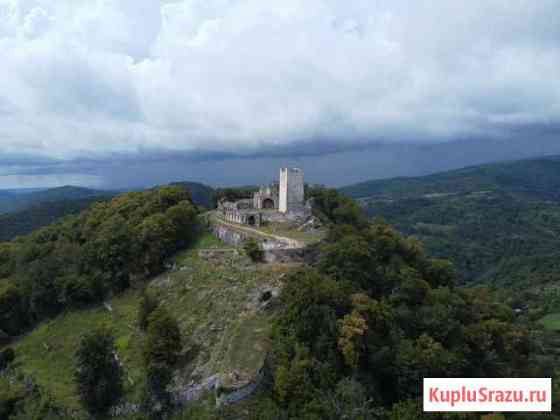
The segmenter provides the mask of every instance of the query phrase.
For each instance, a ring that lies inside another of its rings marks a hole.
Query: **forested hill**
[[[0,214],[0,242],[11,240],[17,236],[28,234],[37,229],[50,224],[66,216],[78,213],[96,202],[109,200],[111,196],[93,196],[84,198],[72,200],[67,200],[49,201],[33,205],[23,210],[4,214]]]
[[[512,286],[526,287],[553,282],[560,282],[559,250],[560,246],[560,157],[547,158],[477,166],[423,177],[373,181],[343,188],[343,192],[359,199],[370,217],[381,217],[397,227],[401,232],[418,237],[432,254],[453,260],[463,281],[469,282],[473,281]]]
[[[108,294],[125,290],[130,286],[132,280],[159,273],[162,269],[164,260],[189,242],[196,226],[197,207],[193,205],[189,191],[178,186],[168,186],[142,192],[132,192],[120,195],[109,201],[98,203],[77,215],[65,219],[10,242],[0,243],[0,336],[16,336],[39,321],[57,314],[68,308],[78,307],[101,301]]]
[[[547,354],[527,315],[517,316],[511,301],[487,288],[455,288],[455,275],[448,262],[430,257],[414,239],[404,237],[384,222],[369,223],[353,200],[317,186],[305,191],[314,203],[314,214],[328,230],[321,241],[312,245],[307,263],[264,262],[248,241],[241,247],[224,244],[204,230],[205,222],[183,188],[167,186],[152,191],[127,193],[20,239],[0,245],[0,330],[7,347],[0,347],[0,418],[9,420],[86,418],[223,420],[230,419],[373,420],[422,419],[422,377],[541,377],[556,374],[557,359]]]
[[[408,198],[414,198],[428,196],[435,194],[457,194],[473,192],[492,191],[525,193],[542,198],[560,199],[560,155],[545,158],[496,163],[471,167],[419,177],[385,179],[368,181],[344,187],[339,190],[343,193],[357,199],[369,197]]]
[[[8,192],[0,192],[0,213],[4,213],[13,212],[26,209],[32,206],[47,202],[51,202],[63,200],[75,200],[93,197],[110,196],[115,196],[114,192],[98,190],[73,186],[64,186],[30,193],[15,194]]]
[[[17,236],[29,234],[35,230],[54,222],[66,216],[78,213],[96,202],[109,200],[116,195],[116,192],[90,189],[78,187],[69,186],[28,193],[15,194],[9,191],[0,191],[0,242],[11,240]],[[211,208],[213,204],[214,189],[203,184],[191,182],[179,182],[172,184],[189,190],[194,204],[207,208]],[[10,211],[1,215],[2,209]]]
[[[178,185],[183,187],[189,190],[191,194],[193,203],[200,206],[207,208],[213,208],[213,196],[215,190],[211,187],[207,185],[201,183],[182,181],[184,182],[177,182],[170,185]]]

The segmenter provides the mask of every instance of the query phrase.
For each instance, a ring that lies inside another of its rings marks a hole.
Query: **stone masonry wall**
[[[280,172],[280,178],[279,211],[285,213],[295,211],[300,211],[304,205],[304,182],[303,177],[304,175],[302,170],[298,168],[282,168]]]
[[[288,212],[297,211],[301,211],[304,205],[304,187],[303,170],[294,168],[289,170],[288,183]]]
[[[247,398],[251,395],[256,391],[263,381],[264,377],[264,370],[261,369],[254,381],[251,382],[246,385],[231,392],[227,393],[221,393],[217,396],[216,400],[217,406],[220,406],[232,404],[239,402]]]

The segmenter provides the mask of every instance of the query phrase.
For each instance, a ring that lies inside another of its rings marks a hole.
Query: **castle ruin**
[[[305,203],[304,194],[304,174],[300,168],[280,168],[279,181],[267,186],[261,186],[259,191],[255,192],[252,199],[244,199],[233,202],[226,201],[219,203],[218,209],[226,221],[254,226],[259,226],[265,221],[293,221],[307,218],[310,214],[310,207]]]

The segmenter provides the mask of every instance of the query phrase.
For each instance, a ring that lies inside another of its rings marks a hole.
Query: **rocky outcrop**
[[[226,405],[234,404],[243,400],[251,396],[259,387],[262,383],[265,377],[264,373],[264,369],[261,369],[255,379],[252,381],[234,389],[230,389],[218,388],[216,396],[216,405],[219,407]]]
[[[182,405],[183,404],[200,399],[203,395],[210,391],[216,390],[220,383],[220,379],[219,375],[213,375],[208,378],[200,383],[195,384],[191,384],[185,388],[180,390],[176,390],[173,395],[173,398],[176,404]]]

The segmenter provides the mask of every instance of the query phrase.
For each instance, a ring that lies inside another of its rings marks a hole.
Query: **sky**
[[[275,176],[279,165],[301,165],[312,180],[335,185],[376,177],[423,173],[451,165],[445,159],[435,168],[427,153],[437,145],[454,156],[467,149],[477,157],[474,161],[511,156],[512,144],[525,144],[521,157],[533,150],[553,154],[560,139],[560,12],[557,0],[347,0],[286,0],[271,2],[247,0],[0,0],[0,188],[30,187],[75,184],[105,188],[137,186],[191,179],[220,185],[257,183]]]

